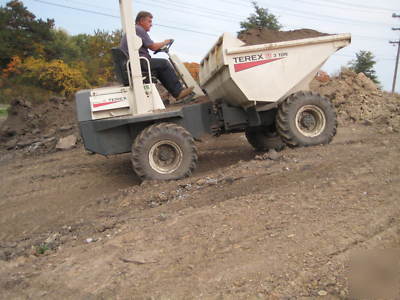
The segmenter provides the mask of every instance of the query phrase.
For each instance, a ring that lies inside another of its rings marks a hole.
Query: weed
[[[7,117],[8,113],[8,105],[1,105],[0,103],[0,118],[2,118]]]
[[[9,82],[6,86],[4,83],[2,88],[0,84],[0,110],[1,108],[1,104],[7,104],[11,103],[15,99],[28,99],[33,105],[43,103],[50,98],[55,96],[59,96],[58,94],[42,88],[35,86],[19,83]]]
[[[37,255],[41,255],[45,254],[46,251],[50,250],[47,244],[42,244],[36,247],[36,253]]]

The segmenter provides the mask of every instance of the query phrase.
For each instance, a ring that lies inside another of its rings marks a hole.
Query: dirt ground
[[[0,161],[1,182],[0,201],[0,299],[178,299],[319,299],[360,299],[363,292],[373,299],[381,298],[398,299],[400,290],[398,272],[400,241],[400,141],[398,133],[383,132],[370,125],[347,124],[340,127],[334,141],[326,146],[283,150],[272,160],[255,153],[241,133],[214,138],[207,138],[199,143],[199,166],[191,178],[173,182],[140,182],[131,170],[129,155],[106,157],[86,154],[81,146],[69,151],[27,156],[17,152],[3,152]]]

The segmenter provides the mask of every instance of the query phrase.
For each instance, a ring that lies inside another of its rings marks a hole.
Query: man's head
[[[141,11],[137,14],[136,18],[135,23],[140,26],[147,31],[150,31],[150,29],[152,26],[152,21],[153,17],[151,13],[146,11]]]

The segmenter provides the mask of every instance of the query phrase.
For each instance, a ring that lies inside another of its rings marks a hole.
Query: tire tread
[[[142,162],[140,157],[142,152],[146,149],[146,143],[150,140],[164,133],[170,133],[175,135],[180,136],[188,142],[190,149],[189,151],[191,156],[189,166],[182,176],[179,176],[179,178],[170,178],[173,179],[177,179],[189,176],[193,171],[196,167],[198,159],[197,149],[195,145],[194,140],[192,136],[187,130],[180,126],[174,123],[168,123],[165,122],[161,123],[156,123],[142,130],[140,134],[136,137],[132,145],[131,154],[131,160],[133,168],[136,174],[142,179],[158,179],[153,177],[146,170],[145,164]]]
[[[276,127],[279,134],[284,142],[291,147],[306,146],[310,146],[314,144],[301,138],[292,131],[290,124],[290,114],[293,115],[293,111],[298,103],[300,101],[305,102],[310,99],[319,101],[327,106],[327,112],[323,111],[331,116],[325,116],[326,118],[330,117],[330,121],[333,121],[330,131],[321,133],[325,135],[324,140],[321,144],[326,144],[332,141],[333,137],[336,135],[337,127],[337,120],[335,110],[333,105],[330,101],[316,93],[311,92],[307,91],[307,92],[302,91],[293,94],[286,98],[279,106],[278,111],[276,115]]]

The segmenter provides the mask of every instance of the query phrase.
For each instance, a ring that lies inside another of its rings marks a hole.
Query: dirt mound
[[[265,29],[252,29],[239,34],[238,38],[244,42],[249,45],[287,41],[314,37],[325,36],[329,34],[322,33],[315,30],[309,29],[302,29],[290,31],[280,31]]]
[[[343,69],[340,75],[331,79],[325,83],[315,79],[311,84],[311,89],[328,98],[333,102],[337,110],[340,122],[351,121],[361,123],[368,125],[380,125],[385,127],[389,132],[393,131],[400,132],[400,96],[387,93],[380,90],[375,83],[362,73],[357,74],[352,71],[347,69]]]
[[[12,102],[9,111],[9,115],[6,121],[2,125],[0,131],[0,136],[1,148],[9,150],[18,149],[25,149],[29,152],[48,152],[54,150],[58,141],[63,137],[74,134],[78,137],[78,132],[76,124],[75,109],[72,100],[68,100],[64,98],[52,98],[42,104],[33,105],[30,101],[23,99],[17,99]]]

